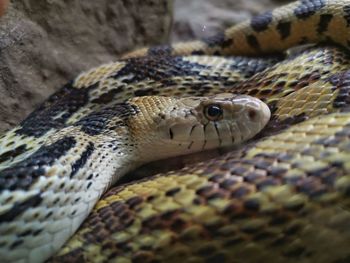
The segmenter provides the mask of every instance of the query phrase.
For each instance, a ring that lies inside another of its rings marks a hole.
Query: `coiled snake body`
[[[128,54],[120,61],[102,66],[81,75],[52,96],[17,127],[1,136],[0,144],[0,256],[7,261],[30,262],[43,261],[59,250],[50,260],[56,262],[243,262],[350,262],[350,220],[349,206],[350,180],[350,124],[349,103],[350,79],[348,50],[350,41],[350,1],[303,0],[261,15],[212,38],[191,43],[145,49]],[[157,158],[233,144],[250,138],[260,131],[269,118],[269,112],[262,102],[246,95],[257,97],[267,103],[272,113],[271,119],[258,139],[241,148],[209,161],[188,166],[181,170],[158,175],[112,188],[100,200],[75,235],[61,248],[62,244],[79,226],[102,193],[122,174],[139,164]],[[261,58],[208,56],[213,55],[256,55],[281,51],[297,44],[310,42],[335,44],[339,47],[319,46],[293,52],[284,57],[280,55]]]

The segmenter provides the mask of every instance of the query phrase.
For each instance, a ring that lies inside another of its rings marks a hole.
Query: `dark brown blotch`
[[[266,12],[257,16],[253,17],[251,21],[251,26],[256,32],[260,32],[266,30],[272,21],[273,20],[273,16],[271,11],[267,11],[269,12]]]

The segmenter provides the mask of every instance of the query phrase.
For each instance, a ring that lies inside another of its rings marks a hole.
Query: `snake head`
[[[143,113],[152,116],[149,127],[154,126],[149,130],[145,148],[153,154],[151,155],[159,159],[158,155],[165,158],[206,150],[222,147],[236,145],[248,140],[260,132],[270,119],[270,111],[267,105],[259,99],[250,96],[242,95],[236,95],[228,93],[223,93],[214,96],[206,97],[171,98],[156,96],[141,98],[151,104],[148,100],[152,100],[151,112]]]
[[[197,149],[201,150],[233,145],[236,145],[248,140],[260,132],[270,119],[270,111],[267,105],[259,99],[244,95],[236,95],[227,93],[224,93],[209,97],[199,97],[185,98],[180,101],[184,104],[185,113],[172,124],[169,125],[169,138],[175,141],[182,142],[187,142],[191,144],[189,148],[195,147]]]

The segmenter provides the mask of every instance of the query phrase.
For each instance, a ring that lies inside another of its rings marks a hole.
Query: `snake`
[[[16,127],[0,136],[0,257],[6,262],[242,262],[350,262],[350,253],[347,246],[350,242],[350,110],[350,53],[350,2],[345,0],[301,0],[262,14],[208,38],[190,42],[144,48],[128,53],[115,62],[103,65],[81,74],[51,96]],[[219,147],[229,147],[228,152],[205,161],[186,164],[183,168],[132,180],[117,184],[127,173],[146,162]],[[299,47],[295,46],[309,43],[315,44]]]

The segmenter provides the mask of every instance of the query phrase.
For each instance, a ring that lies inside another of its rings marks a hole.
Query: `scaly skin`
[[[265,101],[272,111],[272,117],[262,135],[246,146],[205,163],[194,164],[183,169],[115,187],[104,195],[80,229],[51,261],[58,262],[252,262],[349,262],[350,256],[347,246],[350,240],[349,213],[350,162],[349,65],[350,61],[346,49],[327,47],[316,47],[288,57],[250,58],[220,58],[207,55],[257,55],[282,51],[302,42],[336,43],[348,49],[349,1],[304,0],[280,8],[229,29],[225,33],[210,39],[166,47],[149,48],[126,55],[129,59],[103,66],[83,74],[55,95],[40,109],[1,140],[4,167],[26,160],[31,153],[43,146],[46,140],[63,127],[77,123],[105,105],[109,106],[133,96],[155,95],[178,96],[207,95],[225,92],[253,95]],[[17,141],[19,135],[32,143],[31,149],[23,148]],[[47,116],[54,116],[33,131],[32,127]],[[37,200],[33,199],[19,207],[27,209],[35,205]],[[92,157],[82,168],[99,163],[97,157]],[[20,244],[12,243],[11,252],[15,253]],[[103,166],[113,165],[113,159]],[[183,56],[192,54],[207,56]]]
[[[349,57],[343,50],[334,48],[318,48],[308,50],[275,65],[233,86],[232,91],[256,96],[266,101],[274,114],[264,132],[265,139],[256,140],[238,150],[204,163],[195,164],[182,170],[159,175],[116,187],[105,194],[80,229],[50,262],[213,262],[347,262],[349,258],[350,226],[349,198],[350,180],[350,120],[348,95],[350,87]]]
[[[94,107],[93,111],[78,119],[62,125],[61,120],[66,112],[64,107],[59,113],[55,109],[62,105],[67,108],[79,102],[74,96],[63,104],[59,101],[46,103],[14,130],[8,132],[3,139],[4,147],[9,149],[0,156],[7,163],[0,171],[0,257],[6,262],[42,262],[58,250],[77,229],[89,213],[101,195],[114,183],[127,172],[146,162],[208,149],[239,144],[253,137],[266,125],[270,117],[270,111],[266,104],[253,97],[228,93],[222,93],[214,96],[180,98],[160,96],[145,96],[132,98],[120,103],[112,103],[108,106]],[[36,140],[38,148],[33,151],[28,152],[10,142],[18,141],[27,146],[23,141],[26,134],[36,138],[44,138],[42,144]],[[31,118],[43,122],[47,122],[48,126],[32,125]],[[13,136],[10,141],[7,136]],[[50,114],[46,113],[45,106]]]

